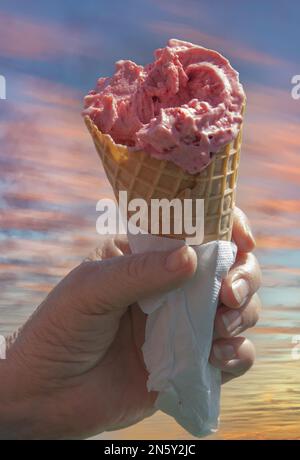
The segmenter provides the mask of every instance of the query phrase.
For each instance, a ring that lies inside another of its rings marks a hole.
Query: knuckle
[[[115,247],[119,249],[123,254],[131,254],[127,235],[117,235],[113,237],[113,242]]]
[[[254,354],[250,356],[245,359],[244,364],[244,373],[251,369],[254,364],[255,360],[255,356]]]
[[[230,333],[228,331],[225,326],[221,315],[217,315],[219,316],[216,318],[215,326],[215,330],[218,337],[224,338],[228,338],[230,337]]]
[[[254,363],[254,361],[249,359],[248,359],[243,362],[243,366],[241,367],[237,373],[238,376],[241,376],[245,374],[250,370]]]
[[[249,305],[249,308],[251,312],[250,319],[250,327],[251,327],[255,326],[258,321],[260,316],[261,306],[261,302],[258,295],[256,294],[254,294]]]
[[[104,237],[100,240],[99,244],[89,255],[85,260],[86,261],[99,261],[108,258],[108,254],[113,245],[113,238],[108,236],[109,237]]]
[[[242,327],[241,331],[238,331],[238,333],[242,332],[254,327],[258,321],[259,317],[257,312],[254,307],[253,309],[251,304],[249,304],[242,314]]]
[[[116,247],[115,245],[114,238],[110,237],[108,237],[105,241],[103,245],[102,254],[102,258],[104,259],[108,259],[113,257],[117,255]]]
[[[105,256],[109,249],[111,245],[111,239],[110,237],[105,239],[102,245],[102,250],[103,258],[105,258]]]
[[[235,339],[238,346],[238,361],[237,365],[232,368],[232,373],[237,377],[241,376],[247,372],[253,365],[255,361],[255,348],[252,342],[248,339],[244,337],[240,337]]]
[[[253,365],[255,361],[255,348],[253,344],[250,340],[246,339],[244,343],[247,344],[248,350],[248,352],[245,356],[243,361],[244,363],[245,372],[249,370]]]
[[[246,273],[251,273],[256,270],[256,265],[258,265],[258,263],[256,257],[253,253],[245,253],[240,255],[237,261],[236,265],[237,269],[242,270]]]
[[[249,253],[246,258],[240,260],[234,269],[231,280],[232,282],[240,278],[243,278],[249,283],[251,292],[254,294],[260,287],[262,283],[262,276],[260,267],[258,262],[256,258],[253,254]]]
[[[225,325],[222,330],[222,337],[226,339],[229,338],[230,338],[234,335],[233,334],[232,332],[227,330],[225,327]]]
[[[95,253],[95,259],[94,257],[95,262],[97,260],[102,260],[103,256],[103,248],[101,247],[97,247],[95,250],[94,255]]]
[[[252,278],[255,273],[257,273],[258,263],[256,258],[253,253],[249,253],[243,262],[244,262],[243,265],[240,266],[240,270],[243,271],[244,275],[248,277],[248,278]]]
[[[249,324],[249,328],[250,328],[254,327],[257,323],[259,318],[258,314],[255,310],[254,312],[251,316],[251,318]]]
[[[243,360],[237,368],[234,373],[236,377],[239,377],[245,374],[252,368],[255,361],[255,357],[254,355],[248,356],[248,357],[243,359]]]
[[[227,339],[232,337],[232,332],[226,328],[226,327],[222,318],[223,317],[220,317],[217,323],[217,332],[219,336],[219,337]]]

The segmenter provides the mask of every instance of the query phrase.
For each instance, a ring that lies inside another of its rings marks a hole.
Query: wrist
[[[21,357],[15,352],[13,344],[16,334],[7,339],[7,348],[6,359],[0,360],[0,439],[16,440],[23,439],[44,439],[44,437],[51,435],[50,430],[51,425],[50,420],[50,414],[47,415],[47,399],[39,392],[35,391],[34,379],[30,372],[30,366],[24,366],[20,365]]]
[[[21,385],[17,370],[14,366],[11,359],[9,358],[0,361],[0,439],[22,439],[32,430],[33,420],[29,420],[29,414],[32,419],[32,411],[28,411],[26,408],[29,402],[22,394],[21,390]]]

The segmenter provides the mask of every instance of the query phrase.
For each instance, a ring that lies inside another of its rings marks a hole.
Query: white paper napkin
[[[147,385],[149,391],[154,390],[160,392],[156,402],[156,408],[172,416],[192,435],[200,437],[216,431],[218,427],[220,396],[221,372],[208,363],[212,341],[214,321],[222,279],[234,262],[236,254],[236,247],[233,243],[225,241],[215,241],[209,243],[193,247],[197,254],[198,264],[195,276],[182,287],[167,294],[154,297],[139,302],[142,309],[148,316],[146,324],[146,335],[143,350],[144,359],[149,375]],[[146,234],[129,235],[129,243],[133,253],[149,251],[172,250],[184,245],[183,241]]]

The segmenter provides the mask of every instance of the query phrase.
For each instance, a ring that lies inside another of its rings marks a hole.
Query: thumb
[[[100,314],[126,307],[133,303],[156,294],[168,291],[178,287],[195,273],[197,262],[196,254],[193,249],[186,245],[172,252],[152,252],[112,258],[102,261],[88,262],[81,265],[70,274],[74,285],[82,304],[87,304],[94,314]]]
[[[11,348],[11,353],[15,350],[22,350],[22,356],[26,356],[32,367],[35,360],[39,361],[37,367],[43,374],[48,375],[49,371],[47,366],[40,365],[40,358],[44,358],[42,362],[53,363],[56,374],[68,375],[89,370],[102,358],[113,341],[118,330],[121,318],[126,310],[127,306],[148,296],[176,288],[195,273],[196,265],[196,255],[192,248],[185,246],[173,252],[157,252],[115,257],[103,261],[85,262],[68,274],[54,289],[48,296],[25,325]],[[71,367],[65,364],[70,363]]]
[[[72,271],[56,288],[49,297],[61,308],[56,308],[56,316],[60,316],[65,333],[63,338],[67,341],[67,332],[72,330],[72,344],[78,348],[79,344],[84,344],[85,353],[93,351],[95,358],[100,359],[111,344],[119,327],[120,320],[129,305],[156,294],[166,292],[178,287],[194,274],[197,264],[197,258],[193,249],[186,245],[172,252],[154,252],[116,257],[100,261],[85,262]]]

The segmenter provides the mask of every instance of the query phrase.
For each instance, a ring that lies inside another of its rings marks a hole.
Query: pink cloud
[[[91,212],[95,223],[97,216],[95,206],[97,201],[104,196],[112,197],[112,193],[89,134],[80,115],[82,95],[63,85],[59,85],[43,79],[30,77],[22,79],[22,86],[16,103],[7,106],[7,119],[0,121],[3,143],[2,170],[7,182],[2,198],[6,204],[1,216],[2,228],[19,230],[60,231],[84,230],[86,225],[96,237],[95,227],[91,223]],[[16,115],[13,124],[9,120]],[[54,206],[56,210],[50,211]]]
[[[20,102],[8,108],[14,113],[18,113],[21,118],[12,124],[7,120],[0,123],[5,136],[6,151],[9,151],[9,163],[2,165],[11,184],[5,191],[4,196],[11,210],[5,218],[7,228],[11,225],[16,228],[28,228],[32,225],[40,228],[43,219],[53,219],[45,214],[37,218],[36,212],[32,213],[33,224],[23,210],[20,216],[20,222],[13,213],[12,207],[25,206],[25,202],[36,209],[42,209],[39,205],[45,203],[54,205],[75,207],[95,204],[98,199],[104,196],[112,196],[111,188],[106,178],[90,137],[80,116],[82,94],[67,87],[46,80],[26,77],[20,90]],[[291,230],[296,228],[296,215],[299,211],[299,204],[295,192],[299,186],[300,162],[299,156],[300,140],[298,129],[297,114],[293,112],[289,113],[289,96],[280,90],[260,87],[250,87],[247,91],[248,99],[238,192],[238,203],[248,214],[257,237],[259,248],[287,247],[298,248],[300,243],[295,233],[290,239]],[[71,221],[70,228],[77,225],[77,220]],[[270,215],[276,217],[270,221]],[[60,222],[64,222],[63,214]]]
[[[157,34],[172,36],[193,42],[206,47],[220,50],[222,52],[229,57],[265,66],[279,66],[286,65],[285,61],[281,59],[250,47],[241,43],[236,42],[223,37],[209,34],[186,24],[164,21],[156,21],[156,22],[148,24],[148,29]]]
[[[270,229],[265,229],[270,233],[262,234],[256,234],[256,241],[258,249],[300,249],[300,237],[294,237],[290,236],[287,238],[284,234],[281,236],[272,236],[272,229],[270,225]]]
[[[79,111],[82,103],[82,94],[78,91],[61,83],[59,83],[35,76],[23,75],[19,75],[19,79],[22,84],[22,97],[27,97],[27,103],[31,100],[35,105],[40,104],[56,107],[59,109],[66,109],[69,111]]]
[[[300,214],[300,200],[283,200],[279,198],[275,200],[271,199],[266,199],[262,198],[255,204],[256,210],[260,210],[269,215],[275,215],[279,213],[285,213]]]
[[[74,28],[65,28],[58,24],[46,22],[38,22],[22,16],[12,15],[2,11],[0,13],[0,56],[29,59],[47,60],[51,57],[63,56],[67,54],[91,54],[88,44],[83,39],[82,35]]]

